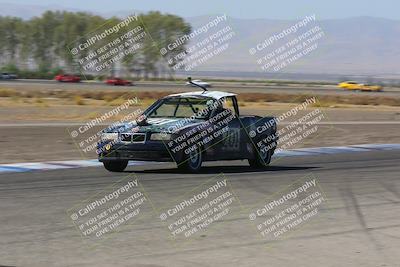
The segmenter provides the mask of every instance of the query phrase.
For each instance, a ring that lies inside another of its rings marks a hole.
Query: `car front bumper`
[[[146,141],[146,143],[117,143],[111,146],[107,147],[106,143],[98,143],[98,158],[100,162],[104,161],[119,160],[136,160],[149,161],[170,162],[174,160],[167,148],[165,144],[161,141]]]

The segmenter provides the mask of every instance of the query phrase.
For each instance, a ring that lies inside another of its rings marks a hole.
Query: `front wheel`
[[[178,164],[178,168],[181,170],[186,171],[193,173],[197,172],[201,169],[202,161],[202,156],[201,149],[197,146],[196,145],[189,154],[185,156],[184,157],[182,162]]]
[[[124,171],[128,164],[128,161],[126,160],[122,160],[120,161],[104,161],[103,164],[105,168],[106,169],[111,172],[120,172]]]
[[[254,159],[248,159],[248,160],[250,167],[255,168],[266,168],[269,164],[271,161],[272,155],[273,153],[271,149],[267,149],[265,146],[258,151],[257,149],[254,149]]]

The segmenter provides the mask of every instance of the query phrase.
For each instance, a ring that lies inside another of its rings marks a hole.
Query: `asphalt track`
[[[170,164],[129,167],[125,173],[112,174],[99,167],[19,173],[0,173],[0,265],[9,266],[139,266],[146,267],[169,266],[347,266],[399,266],[400,258],[398,251],[400,244],[400,150],[394,150],[284,158],[274,162],[266,171],[254,171],[241,161],[210,163],[198,174],[181,174]],[[67,210],[102,190],[116,181],[127,176],[136,175],[158,212],[166,204],[223,172],[243,207],[229,219],[222,219],[201,235],[192,237],[188,242],[177,243],[170,240],[166,226],[159,220],[159,213],[155,212],[113,234],[99,245],[95,247],[83,240],[67,214]],[[326,194],[327,203],[313,219],[280,240],[266,242],[258,233],[248,217],[248,210],[295,181],[312,174]]]
[[[307,93],[321,95],[350,95],[355,94],[376,96],[400,97],[400,88],[384,88],[384,92],[357,92],[341,89],[334,85],[304,85],[300,84],[286,85],[280,85],[256,83],[243,83],[237,82],[233,83],[215,82],[213,84],[212,90],[227,91],[239,93],[249,92],[264,93],[285,93],[289,94],[298,93]],[[88,90],[112,90],[157,91],[194,91],[194,87],[186,86],[181,82],[135,82],[135,86],[110,86],[100,82],[63,83],[50,80],[24,80],[0,80],[0,86],[4,86],[8,88],[22,89],[24,90],[37,89],[38,85],[42,89],[48,89],[53,90],[56,85],[56,89],[69,90],[79,90],[83,89]],[[33,88],[26,88],[28,84]]]

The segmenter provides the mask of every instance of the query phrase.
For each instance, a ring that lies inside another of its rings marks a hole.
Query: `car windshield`
[[[168,98],[160,101],[160,103],[150,110],[146,117],[153,118],[165,117],[174,118],[187,118],[191,117],[199,119],[207,119],[211,111],[211,106],[215,100],[211,98],[183,98],[180,97],[176,98]]]

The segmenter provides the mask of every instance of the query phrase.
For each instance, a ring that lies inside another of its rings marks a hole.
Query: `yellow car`
[[[382,86],[377,85],[365,84],[358,83],[354,81],[346,81],[338,84],[338,87],[349,90],[353,90],[368,91],[382,91]]]
[[[338,87],[350,90],[359,90],[359,88],[360,84],[354,81],[345,81],[340,83],[339,82]]]
[[[382,86],[378,85],[362,84],[359,85],[359,90],[362,91],[382,91]]]

